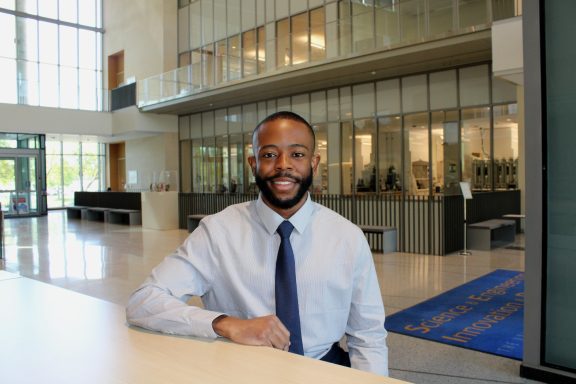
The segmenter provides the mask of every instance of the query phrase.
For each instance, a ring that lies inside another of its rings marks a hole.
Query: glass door
[[[21,156],[0,156],[0,201],[2,210],[6,216],[19,216],[38,215],[39,198],[37,185],[38,175],[38,155],[23,155]]]

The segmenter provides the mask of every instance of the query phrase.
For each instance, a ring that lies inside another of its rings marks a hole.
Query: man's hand
[[[227,338],[237,343],[241,344],[259,346],[267,346],[288,351],[290,343],[289,332],[275,314],[246,320],[227,316],[221,316],[215,319],[212,324],[214,331],[219,335]]]

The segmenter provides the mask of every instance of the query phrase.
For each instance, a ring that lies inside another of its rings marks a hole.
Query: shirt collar
[[[270,235],[274,234],[279,226],[285,219],[265,204],[260,193],[256,203],[256,210],[263,223],[265,228]],[[288,219],[299,233],[303,233],[306,227],[309,222],[313,212],[313,204],[309,192],[307,198],[304,204],[293,216]]]

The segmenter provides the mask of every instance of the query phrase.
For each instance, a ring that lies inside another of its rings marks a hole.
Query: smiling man
[[[206,217],[180,247],[153,270],[150,276],[131,297],[127,309],[127,319],[130,324],[166,333],[213,338],[224,337],[241,344],[267,346],[383,375],[388,375],[388,354],[384,324],[384,310],[371,252],[363,233],[355,225],[336,213],[312,201],[308,191],[320,160],[315,151],[315,140],[313,128],[300,116],[291,112],[277,112],[262,121],[253,132],[253,155],[248,160],[260,191],[258,199],[251,202],[233,205],[214,215]],[[201,296],[204,309],[186,304],[190,296]],[[341,348],[338,342],[345,339],[348,352]]]

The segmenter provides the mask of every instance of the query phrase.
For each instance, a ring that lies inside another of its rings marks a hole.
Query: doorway
[[[9,155],[0,150],[0,201],[2,210],[5,216],[36,216],[41,214],[41,195],[37,186],[41,184],[39,181],[39,159],[38,154],[22,154],[17,155],[11,154]]]

